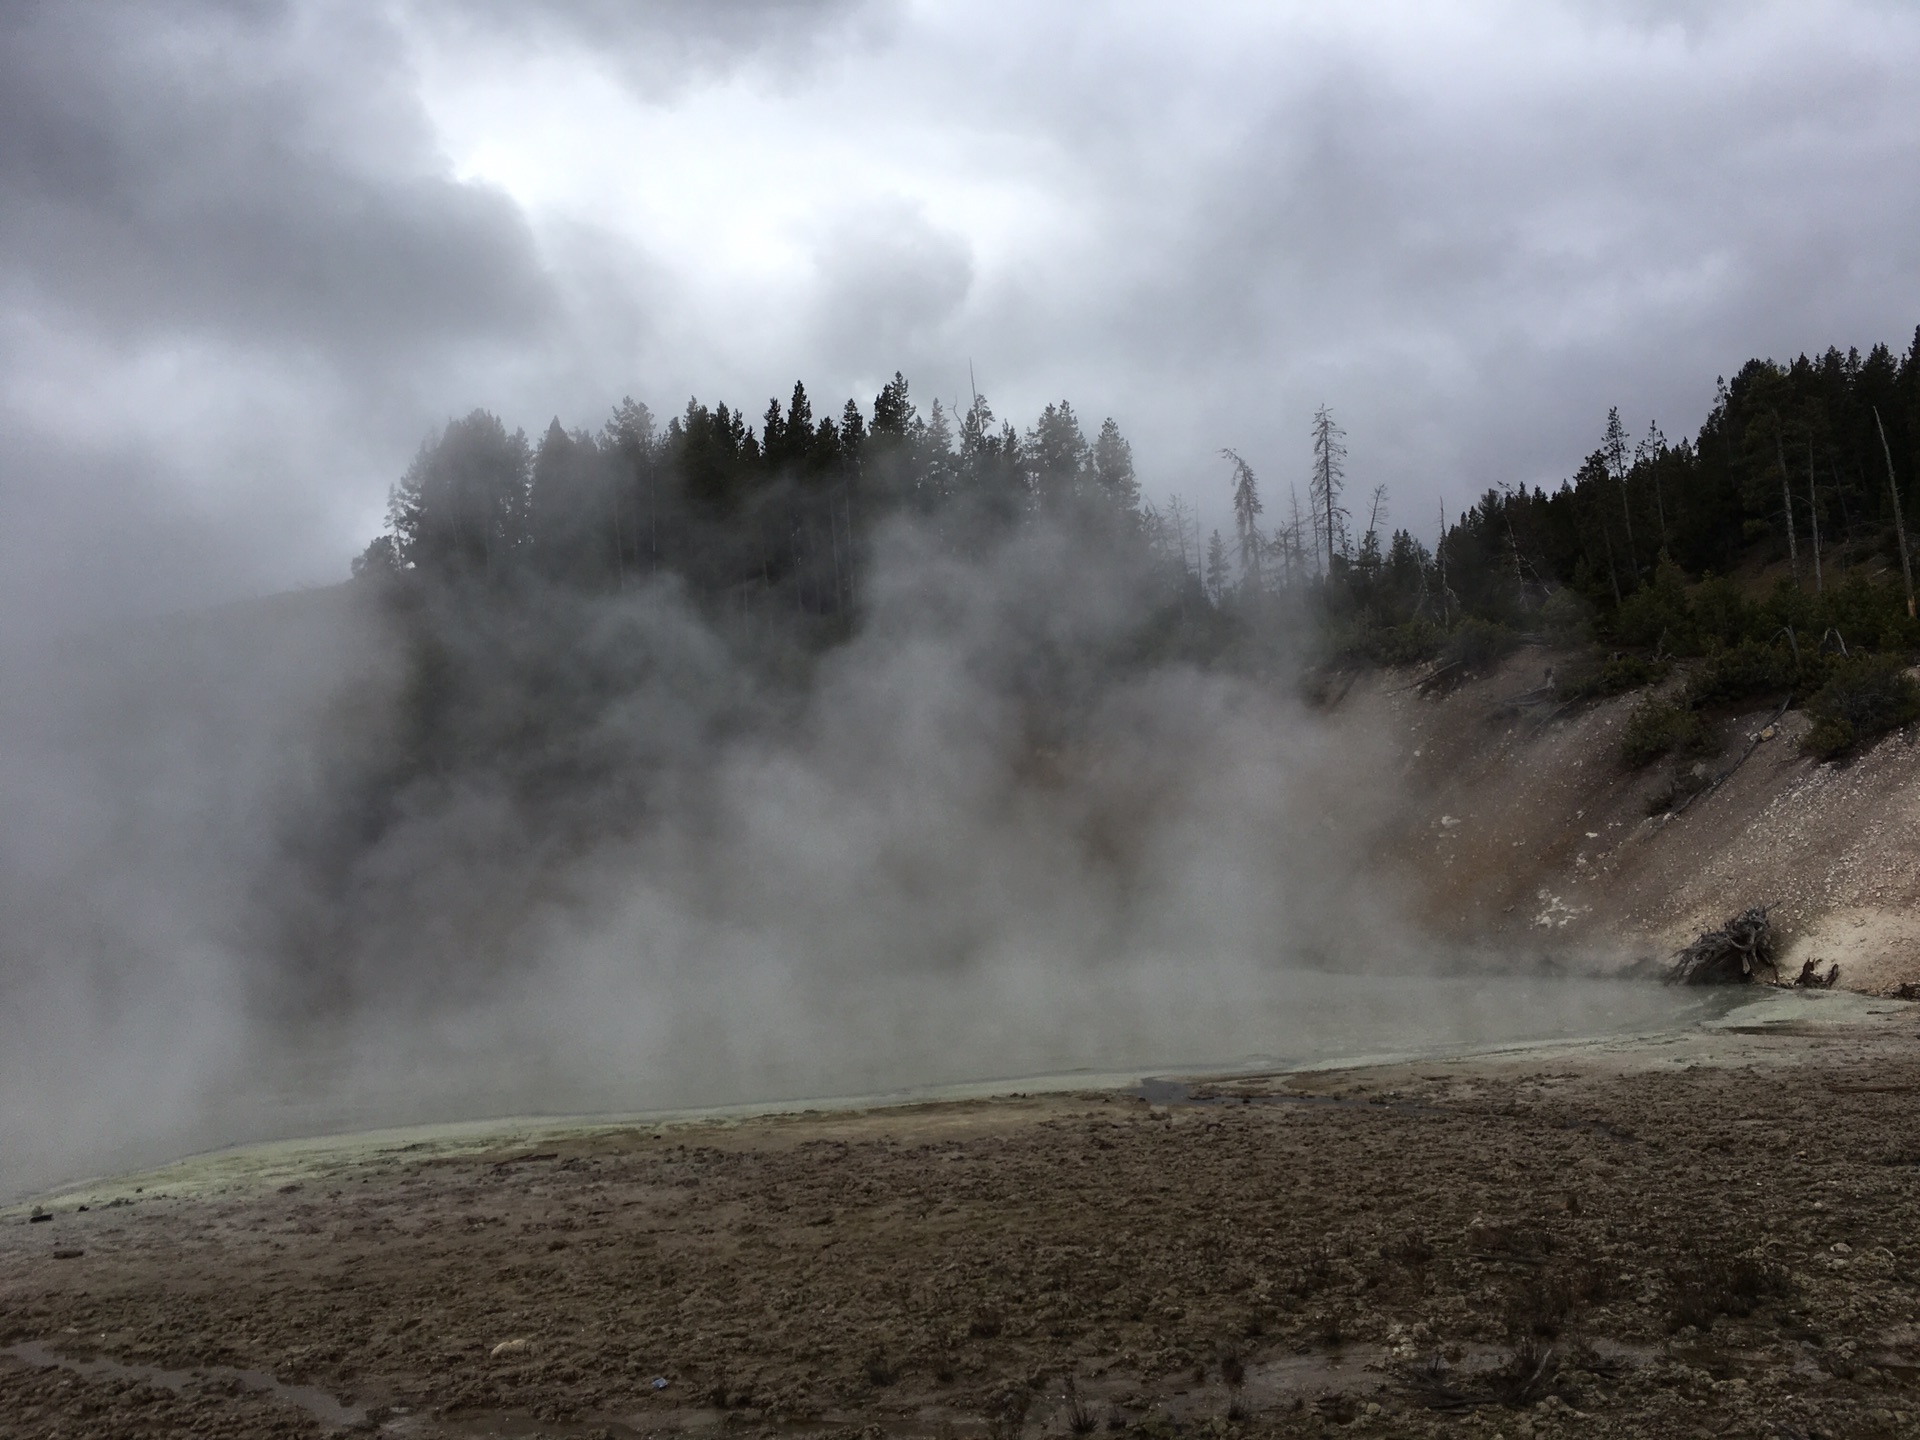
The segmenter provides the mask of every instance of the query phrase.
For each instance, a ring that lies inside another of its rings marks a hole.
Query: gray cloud
[[[1520,6],[1462,12],[1225,8],[1198,17],[1153,6],[912,8],[881,4],[405,5],[387,10],[205,4],[24,6],[9,10],[0,55],[0,412],[25,443],[3,469],[18,553],[135,552],[154,526],[197,534],[158,593],[214,595],[335,575],[377,522],[382,493],[429,427],[478,403],[518,423],[594,423],[623,392],[670,411],[690,392],[757,407],[801,376],[828,406],[904,367],[922,394],[963,395],[969,358],[1001,414],[1021,420],[1061,394],[1127,428],[1149,484],[1223,506],[1217,446],[1235,444],[1276,487],[1304,471],[1306,416],[1324,399],[1348,422],[1356,486],[1387,482],[1403,521],[1498,482],[1550,482],[1574,469],[1610,403],[1681,434],[1704,415],[1715,376],[1752,354],[1907,337],[1919,239],[1920,125],[1909,99],[1920,21],[1898,5]],[[136,476],[141,503],[82,528],[73,497],[115,470]],[[27,591],[9,564],[0,591]]]
[[[0,596],[13,624],[207,600],[334,575],[356,532],[367,528],[395,457],[417,442],[447,380],[472,382],[474,356],[538,345],[558,314],[553,288],[519,208],[495,189],[456,181],[436,147],[391,31],[332,7],[192,5],[143,7],[79,4],[10,7],[0,44],[0,409],[15,440],[0,465],[9,530],[0,547]]]
[[[890,353],[908,365],[938,347],[966,301],[975,279],[975,262],[965,238],[932,225],[918,207],[897,203],[841,216],[816,239],[814,262],[818,285],[806,334],[821,345],[821,363],[841,375],[869,373]]]
[[[527,339],[548,309],[545,281],[526,226],[513,202],[496,192],[452,180],[406,82],[394,43],[376,26],[282,6],[187,9],[56,5],[15,9],[0,56],[0,253],[14,285],[59,308],[62,322],[87,324],[124,341],[181,332],[253,347],[316,347],[342,367],[386,366],[455,339]]]
[[[831,58],[836,48],[875,42],[891,29],[898,0],[652,0],[559,0],[532,7],[507,0],[424,0],[412,7],[412,19],[456,44],[586,50],[648,100],[671,99],[691,87],[721,79],[751,65],[765,76],[792,78]]]

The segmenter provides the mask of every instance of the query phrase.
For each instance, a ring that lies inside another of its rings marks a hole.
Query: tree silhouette
[[[1337,553],[1343,556],[1348,547],[1347,526],[1349,514],[1341,504],[1346,456],[1345,431],[1336,424],[1328,407],[1323,404],[1316,410],[1313,421],[1314,464],[1309,498],[1317,545],[1324,553],[1326,575],[1333,575]]]

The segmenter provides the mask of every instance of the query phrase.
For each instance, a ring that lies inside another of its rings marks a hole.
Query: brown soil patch
[[[1165,1105],[1117,1092],[1015,1097],[862,1112],[524,1133],[501,1141],[336,1144],[275,1168],[222,1162],[62,1198],[46,1223],[11,1211],[0,1232],[0,1436],[321,1436],[342,1423],[394,1435],[854,1434],[989,1437],[1075,1433],[1307,1435],[1908,1435],[1920,1432],[1920,1011],[1833,995],[1680,1036],[1188,1086]],[[336,1410],[323,1416],[270,1384],[312,1387]]]

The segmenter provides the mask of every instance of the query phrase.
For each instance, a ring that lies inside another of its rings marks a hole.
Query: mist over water
[[[1405,886],[1374,857],[1397,804],[1392,738],[1305,706],[1279,666],[1205,672],[1143,653],[1138,574],[1062,526],[1034,525],[966,557],[897,521],[880,534],[857,629],[840,644],[802,655],[753,612],[703,611],[670,581],[603,595],[522,596],[501,612],[477,592],[406,598],[367,581],[8,652],[0,739],[0,1187],[13,1191],[217,1143],[313,1130],[514,1113],[635,1110],[863,1092],[1054,1072],[1288,1060],[1646,1026],[1675,1011],[1655,987],[1480,975],[1409,928],[1398,905]]]

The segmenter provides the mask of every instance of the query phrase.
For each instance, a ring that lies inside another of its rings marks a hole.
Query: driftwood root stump
[[[1775,969],[1773,939],[1767,906],[1755,906],[1731,917],[1721,929],[1704,932],[1693,942],[1679,951],[1669,978],[1672,983],[1694,985],[1751,983],[1760,969]]]

